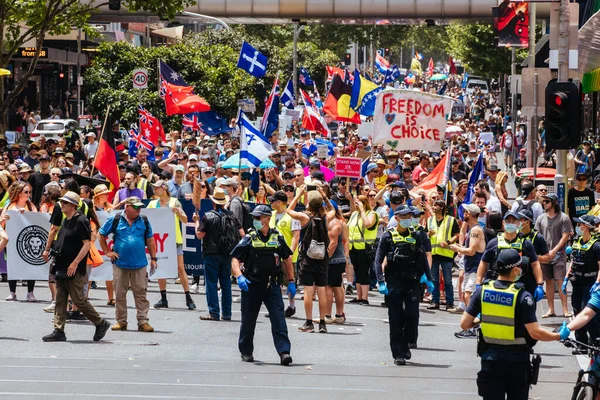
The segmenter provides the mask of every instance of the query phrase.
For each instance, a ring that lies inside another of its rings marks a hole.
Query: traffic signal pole
[[[557,82],[568,82],[569,72],[569,0],[561,0],[559,11],[559,24],[558,28],[559,32],[558,65],[558,69]],[[556,172],[554,180],[555,188],[555,192],[559,199],[559,203],[563,212],[567,213],[567,178],[566,174],[567,164],[567,150],[556,150]],[[551,29],[556,29],[556,27],[551,27]]]

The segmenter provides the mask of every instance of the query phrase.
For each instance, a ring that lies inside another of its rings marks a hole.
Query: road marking
[[[154,399],[218,399],[222,400],[237,399],[250,399],[252,398],[230,397],[216,397],[212,396],[208,397],[194,396],[155,395],[115,394],[80,393],[59,393],[37,392],[0,392],[0,396],[4,395],[11,396],[32,396],[55,397],[65,398],[66,397],[76,397],[83,396],[81,397],[108,398],[131,398]]]

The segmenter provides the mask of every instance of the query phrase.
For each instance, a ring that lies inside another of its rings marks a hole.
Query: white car
[[[62,137],[67,130],[70,130],[80,132],[80,128],[79,124],[76,120],[68,119],[45,119],[38,122],[34,130],[30,135],[30,139],[33,141],[39,141],[41,137],[45,137],[47,139],[55,139],[57,140]]]
[[[469,79],[466,86],[466,92],[469,94],[473,94],[471,93],[475,92],[476,88],[479,88],[483,94],[488,94],[489,92],[489,86],[487,82],[487,81],[480,79]]]

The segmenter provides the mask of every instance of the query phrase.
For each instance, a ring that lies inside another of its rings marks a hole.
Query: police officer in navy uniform
[[[477,288],[461,320],[461,329],[473,329],[476,316],[481,313],[481,323],[477,349],[478,354],[481,358],[481,369],[477,376],[478,393],[485,400],[507,399],[512,400],[527,400],[530,384],[535,384],[536,380],[530,377],[536,376],[541,360],[538,355],[533,357],[538,361],[530,363],[530,355],[537,340],[552,341],[561,339],[559,334],[542,329],[537,321],[535,310],[535,302],[530,293],[524,290],[524,284],[516,281],[522,273],[522,258],[516,249],[507,249],[499,253],[497,261],[498,280],[485,280],[482,286]]]
[[[405,365],[407,360],[411,358],[410,348],[416,348],[418,329],[420,293],[420,286],[419,281],[424,272],[426,274],[428,290],[433,291],[433,284],[428,263],[425,255],[422,237],[410,229],[412,225],[412,210],[409,206],[400,205],[394,212],[398,225],[382,234],[377,250],[375,260],[376,273],[379,284],[379,292],[385,295],[385,299],[388,309],[390,332],[390,344],[395,365]],[[385,282],[382,267],[382,262],[387,256],[387,265],[385,271]]]
[[[241,323],[239,341],[239,348],[242,360],[248,362],[253,362],[253,341],[257,318],[263,302],[268,310],[274,343],[282,365],[288,365],[292,363],[290,352],[291,347],[284,312],[284,305],[280,287],[283,276],[281,264],[286,268],[287,276],[294,277],[291,257],[293,253],[287,245],[283,236],[276,230],[269,227],[272,211],[270,207],[265,205],[258,205],[250,214],[253,218],[253,228],[249,232],[231,252],[232,260],[232,271],[242,292],[241,301]],[[296,289],[294,281],[290,280],[288,284],[288,294],[295,295]],[[244,269],[243,274],[240,265],[244,262]]]

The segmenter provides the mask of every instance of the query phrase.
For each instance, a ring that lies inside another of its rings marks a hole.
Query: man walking
[[[153,232],[147,217],[139,215],[144,205],[138,197],[131,197],[124,200],[125,208],[124,213],[109,218],[104,224],[100,230],[99,242],[103,251],[114,263],[113,267],[116,308],[116,317],[117,323],[110,328],[114,330],[127,330],[127,292],[130,287],[134,297],[137,312],[138,330],[144,332],[153,332],[154,328],[148,324],[149,301],[146,296],[148,281],[146,251],[147,246],[151,259],[151,276],[157,268],[156,246],[153,236]],[[107,236],[113,234],[114,247],[112,251],[107,246]]]
[[[84,293],[83,287],[87,283],[86,268],[87,256],[91,246],[91,234],[90,223],[86,216],[78,211],[80,200],[79,196],[73,192],[67,192],[60,200],[62,211],[65,217],[58,232],[58,238],[56,242],[54,261],[52,272],[56,277],[56,303],[54,319],[54,331],[50,334],[43,337],[43,341],[47,342],[58,341],[66,341],[64,329],[67,313],[69,295],[74,305],[78,307],[79,311],[97,327],[92,340],[97,341],[102,339],[110,326],[109,322],[101,317],[89,302]]]

